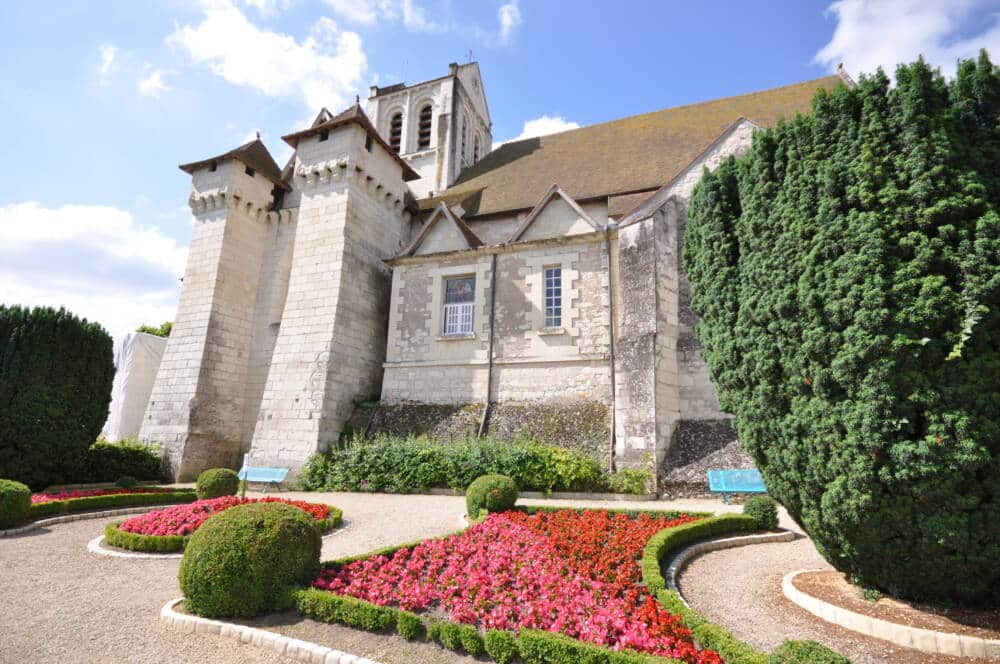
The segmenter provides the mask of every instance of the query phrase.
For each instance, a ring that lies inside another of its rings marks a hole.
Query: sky
[[[449,62],[479,61],[492,116],[494,142],[555,132],[664,108],[816,78],[833,71],[841,61],[853,76],[923,56],[952,75],[956,59],[986,48],[1000,61],[1000,0],[756,0],[732,1],[430,0],[56,0],[4,0],[0,5],[0,111],[6,157],[0,165],[0,304],[65,306],[121,337],[141,324],[173,319],[191,234],[191,215],[186,203],[190,179],[175,166],[222,153],[260,134],[281,165],[292,152],[279,137],[307,124],[324,105],[335,112],[368,95],[369,86],[419,82],[446,74]]]

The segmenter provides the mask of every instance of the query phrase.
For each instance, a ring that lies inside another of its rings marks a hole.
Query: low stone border
[[[793,585],[793,579],[798,575],[812,570],[798,570],[785,575],[782,581],[782,589],[786,598],[819,618],[849,630],[880,639],[889,641],[897,645],[928,653],[964,657],[1000,659],[1000,640],[993,640],[908,626],[860,614],[825,601],[803,592]]]
[[[173,609],[184,599],[181,598],[169,601],[160,611],[160,620],[171,627],[187,633],[214,634],[239,640],[241,643],[267,648],[292,659],[313,664],[379,664],[372,660],[342,652],[328,647],[257,628],[205,618],[177,612]]]
[[[793,541],[796,535],[791,531],[782,531],[780,532],[746,535],[722,538],[697,542],[682,549],[674,556],[667,570],[666,581],[669,589],[676,593],[685,606],[689,606],[679,589],[677,582],[677,578],[682,570],[692,558],[707,552],[756,544]]]
[[[136,552],[119,549],[111,549],[101,545],[104,543],[104,536],[100,535],[88,542],[87,548],[90,552],[96,554],[110,557],[140,559],[177,559],[182,558],[183,553],[152,553]]]
[[[528,499],[544,499],[590,501],[606,501],[625,502],[629,501],[640,502],[655,501],[659,499],[658,494],[633,494],[611,493],[565,492],[552,492],[547,494],[543,492],[533,491],[520,491],[518,497]],[[443,488],[430,488],[426,491],[410,495],[460,496],[464,496],[466,492]]]
[[[6,530],[0,530],[0,538],[18,535],[49,526],[73,521],[104,518],[145,513],[169,507],[174,504],[167,503],[93,512],[80,512],[61,515],[32,522],[18,528]]]

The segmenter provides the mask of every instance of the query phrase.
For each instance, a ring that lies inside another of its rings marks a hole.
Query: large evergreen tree
[[[749,152],[706,175],[691,198],[684,252],[701,343],[724,409],[734,414],[741,442],[759,465],[770,493],[788,508],[830,563],[866,584],[896,595],[974,603],[1000,601],[1000,129],[1000,71],[983,52],[978,60],[962,61],[951,83],[921,60],[898,68],[894,87],[883,71],[815,98],[812,112],[758,133]]]

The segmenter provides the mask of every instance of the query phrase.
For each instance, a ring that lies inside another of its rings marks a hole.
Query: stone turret
[[[297,151],[292,167],[292,185],[300,204],[284,308],[252,439],[251,462],[260,465],[299,468],[309,455],[336,440],[350,415],[354,398],[379,394],[385,350],[391,270],[383,261],[396,253],[409,238],[410,213],[406,206],[407,182],[419,177],[383,140],[358,105],[334,117],[323,111],[311,128],[283,137]]]
[[[279,169],[259,139],[218,156],[179,167],[193,177],[189,202],[194,218],[193,235],[176,316],[139,434],[142,439],[161,443],[170,475],[178,481],[193,480],[202,469],[215,466],[235,466],[240,458],[245,391],[261,262],[265,249],[268,217],[276,192],[288,187],[282,183]]]

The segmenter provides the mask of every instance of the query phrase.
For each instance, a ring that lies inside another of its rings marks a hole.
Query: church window
[[[467,150],[467,146],[469,129],[468,124],[469,126],[468,118],[464,118],[461,137],[460,154],[462,160],[466,160]]]
[[[474,138],[473,159],[473,163],[478,162],[480,154],[480,140],[478,135]]]
[[[442,314],[442,332],[444,336],[457,335],[466,335],[473,333],[475,286],[475,276],[464,276],[460,277],[448,278],[444,280],[444,302]]]
[[[553,267],[548,267],[544,269],[544,301],[545,323],[545,328],[557,328],[562,326],[562,278],[560,265]]]
[[[402,126],[403,122],[402,113],[397,113],[391,116],[389,134],[389,142],[393,151],[399,154],[401,150]]]
[[[422,108],[419,114],[418,139],[418,150],[428,149],[431,144],[432,114],[432,106],[429,104]]]
[[[367,134],[366,136],[365,147],[366,151],[370,152],[372,151],[373,141],[371,134]]]

